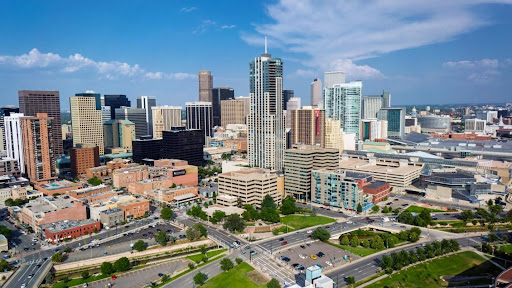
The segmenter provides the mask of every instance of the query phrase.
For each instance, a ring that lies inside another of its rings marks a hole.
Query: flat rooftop
[[[50,190],[57,190],[72,187],[78,187],[82,185],[80,185],[71,181],[65,180],[57,180],[39,186],[43,188],[43,189]]]
[[[374,181],[364,187],[373,188],[378,188],[388,184],[388,183],[380,181]]]
[[[368,160],[353,158],[348,159],[340,161],[340,169],[347,170],[363,170],[369,174],[376,173],[388,173],[402,175],[406,175],[412,173],[416,171],[422,171],[422,166],[409,165],[405,165],[401,167],[396,163],[397,166],[379,164],[379,162],[376,164],[370,164]]]
[[[45,197],[41,197],[31,201],[23,207],[28,209],[34,213],[47,213],[74,207],[74,202],[77,200],[68,196],[59,196],[55,198],[50,196]]]
[[[42,229],[45,230],[49,231],[51,233],[55,233],[66,230],[90,224],[97,222],[96,220],[92,219],[88,219],[84,220],[74,221],[66,220],[48,224],[42,225]]]
[[[272,173],[268,170],[261,168],[247,168],[249,169],[244,169],[242,170],[225,173],[220,174],[219,177],[220,176],[241,181],[260,180],[264,180],[276,177],[278,176],[274,173]]]
[[[179,201],[185,200],[197,197],[197,195],[192,193],[188,193],[186,194],[174,197],[174,200]]]

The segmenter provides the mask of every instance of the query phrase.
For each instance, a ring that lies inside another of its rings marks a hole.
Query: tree
[[[238,265],[242,263],[244,261],[240,258],[236,258],[235,261],[237,264]]]
[[[341,240],[341,245],[343,245],[348,246],[350,243],[349,239],[347,235],[345,235]]]
[[[230,215],[227,217],[225,219],[223,227],[228,230],[232,232],[239,231],[237,232],[241,232],[245,229],[245,224],[244,220],[240,217],[240,215],[235,213],[235,214]]]
[[[460,250],[460,245],[456,240],[452,239],[450,240],[451,248],[454,252],[455,250],[455,252]]]
[[[383,239],[380,237],[375,237],[370,240],[370,246],[372,249],[381,250],[385,248]]]
[[[98,233],[98,229],[95,227],[94,226],[93,233]]]
[[[294,214],[296,211],[296,205],[295,198],[289,195],[290,196],[285,197],[282,201],[281,209],[281,213],[285,215]]]
[[[208,262],[208,258],[207,255],[203,255],[201,259],[202,262],[207,263]]]
[[[174,215],[174,213],[172,209],[168,207],[163,207],[161,211],[161,218],[165,220],[172,220]]]
[[[277,207],[276,203],[275,203],[273,198],[268,194],[266,194],[261,204],[261,208],[263,211],[263,208],[277,209]]]
[[[346,279],[348,284],[355,284],[355,278],[352,276],[348,276]]]
[[[393,265],[393,260],[390,256],[386,255],[383,255],[381,259],[381,263],[380,263],[382,268],[384,269],[391,268]]]
[[[365,240],[362,241],[361,244],[364,248],[368,248],[370,247],[370,243],[369,241],[365,239]]]
[[[322,228],[318,228],[314,230],[311,236],[312,239],[317,239],[323,242],[324,242],[328,241],[331,236],[331,234],[325,229]]]
[[[159,232],[157,232],[154,237],[156,242],[160,244],[162,246],[166,246],[166,245],[169,241],[170,238],[165,232],[161,231]]]
[[[204,283],[207,279],[207,275],[203,273],[199,272],[193,277],[193,279],[195,284],[200,285],[204,284]]]
[[[222,221],[226,216],[226,213],[223,211],[219,210],[215,210],[213,213],[211,219],[210,217],[210,221],[214,224],[215,224]]]
[[[251,205],[247,204],[242,207],[246,210],[242,213],[243,219],[247,221],[260,219],[260,213]]]
[[[498,214],[502,212],[503,212],[503,206],[499,205],[491,205],[493,206],[489,206],[489,211],[493,214]]]
[[[103,275],[109,275],[115,272],[113,265],[109,262],[103,262],[101,265],[101,271]]]
[[[102,184],[102,180],[98,178],[96,176],[87,180],[88,183],[93,186],[97,186],[101,184]]]
[[[489,232],[488,237],[490,242],[496,242],[498,240],[498,236],[496,234],[490,233]]]
[[[208,235],[207,229],[201,224],[199,223],[197,223],[193,225],[194,229],[195,229],[200,232],[199,233],[201,237],[207,237]]]
[[[140,252],[146,250],[148,246],[148,244],[142,240],[139,240],[134,243],[133,248],[134,249]]]
[[[362,207],[361,203],[358,203],[357,208],[357,212],[360,213],[363,211],[363,207]]]
[[[63,258],[62,253],[60,252],[58,252],[53,255],[52,254],[51,260],[54,262],[58,263],[62,262]]]
[[[409,224],[413,222],[414,218],[411,213],[410,211],[405,211],[401,213],[400,213],[398,217],[398,221],[402,223]]]
[[[490,199],[487,201],[487,205],[489,206],[492,206],[494,204],[492,199]]]
[[[233,262],[228,258],[223,258],[220,263],[221,263],[221,268],[223,271],[227,271],[233,268],[234,266]]]
[[[266,287],[269,288],[281,288],[281,286],[278,280],[274,278],[273,278],[267,283]]]
[[[190,270],[194,269],[195,267],[196,266],[192,263],[189,263],[188,266]]]
[[[378,205],[374,205],[373,207],[372,205],[372,211],[376,213],[377,212],[381,209],[380,208]]]
[[[201,206],[197,205],[192,207],[188,210],[187,211],[187,215],[189,215],[195,218],[198,218],[206,221],[208,217],[206,213],[202,210]]]
[[[506,244],[509,240],[509,239],[507,235],[505,234],[504,233],[501,237],[501,241],[505,242]]]
[[[468,209],[469,210],[463,210],[461,213],[461,217],[464,222],[468,222],[469,220],[473,219],[473,213],[472,211]]]
[[[88,271],[83,271],[81,274],[83,280],[85,280],[89,278],[89,276],[90,276]]]
[[[419,235],[414,232],[411,232],[409,235],[409,241],[412,242],[417,242],[419,239]]]
[[[0,225],[0,234],[6,236],[4,237],[9,238],[11,235],[11,230],[6,227],[7,226]]]
[[[382,213],[389,213],[388,206],[384,206],[382,209]]]
[[[358,237],[356,236],[355,236],[350,240],[350,244],[352,247],[356,247],[360,245],[360,241]]]
[[[310,216],[313,217],[317,216],[316,215],[316,209],[317,208],[313,207],[310,212]]]
[[[123,257],[121,258],[120,258],[114,262],[114,267],[116,271],[120,272],[127,271],[130,267],[130,262],[128,258],[127,257]]]
[[[51,273],[48,273],[45,278],[45,283],[47,284],[51,284],[53,283],[55,278],[55,274]]]
[[[280,221],[279,211],[277,209],[268,207],[265,207],[261,209],[261,211],[260,216],[262,220],[268,221],[274,223],[276,223]]]
[[[202,245],[199,247],[201,254],[206,255],[207,253],[207,249],[206,245]]]
[[[0,271],[4,271],[9,270],[9,263],[4,259],[3,258],[0,262]]]
[[[6,206],[10,207],[15,205],[14,200],[11,198],[9,198],[5,200],[4,203]]]

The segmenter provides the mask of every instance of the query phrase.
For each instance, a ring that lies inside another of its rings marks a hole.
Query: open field
[[[331,223],[335,222],[335,219],[327,217],[321,216],[296,215],[288,215],[284,217],[281,217],[281,222],[286,225],[290,226],[296,229],[297,230],[313,226],[322,225]]]

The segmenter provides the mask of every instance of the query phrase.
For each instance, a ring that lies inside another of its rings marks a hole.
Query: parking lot
[[[358,259],[360,257],[341,249],[322,242],[315,242],[308,245],[303,245],[281,251],[275,255],[276,260],[284,264],[295,273],[302,270],[301,266],[305,268],[315,265],[321,265],[325,271],[349,262]],[[321,252],[325,255],[319,254]]]

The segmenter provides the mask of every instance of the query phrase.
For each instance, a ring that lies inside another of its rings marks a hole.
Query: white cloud
[[[444,68],[445,67],[452,68],[497,68],[499,64],[498,60],[496,59],[480,59],[482,60],[471,61],[467,60],[457,61],[451,61],[443,63]]]
[[[186,13],[191,12],[198,9],[196,8],[198,7],[184,7],[180,9],[180,12],[184,12]]]
[[[366,65],[360,66],[356,64],[357,60],[365,59],[400,50],[413,48],[452,40],[461,35],[490,24],[488,20],[478,14],[477,6],[481,4],[490,4],[495,3],[512,4],[512,0],[431,0],[427,1],[415,0],[408,1],[398,0],[372,0],[368,1],[352,0],[341,1],[315,0],[279,0],[274,4],[267,5],[266,11],[273,23],[256,25],[256,35],[243,35],[242,38],[249,44],[263,45],[263,41],[256,41],[266,34],[272,42],[277,42],[288,51],[307,55],[310,57],[302,63],[308,67],[316,67],[321,71],[337,65],[344,65],[367,77],[381,77],[382,73],[375,69]]]
[[[443,63],[443,67],[449,69],[455,73],[458,73],[458,75],[462,75],[472,82],[480,84],[486,84],[494,80],[501,75],[503,69],[512,64],[511,60],[506,58],[503,62],[496,59],[483,59],[470,61],[472,60],[451,61]]]
[[[29,53],[15,56],[7,55],[0,56],[0,65],[6,65],[23,69],[43,69],[54,70],[66,73],[72,73],[80,71],[92,71],[108,79],[116,79],[119,77],[125,77],[134,78],[141,77],[144,79],[173,79],[180,80],[197,77],[196,75],[187,73],[177,73],[149,72],[142,68],[138,64],[132,65],[127,63],[116,61],[107,62],[101,61],[96,61],[85,57],[78,53],[67,57],[63,57],[58,54],[52,53],[41,53],[38,49],[34,48]]]
[[[225,25],[221,26],[221,29],[231,29],[236,27],[236,25]]]

